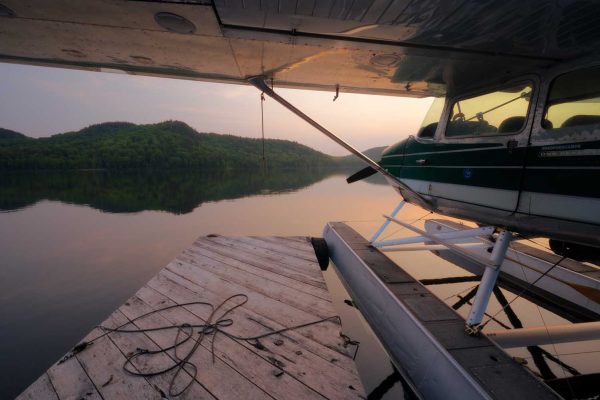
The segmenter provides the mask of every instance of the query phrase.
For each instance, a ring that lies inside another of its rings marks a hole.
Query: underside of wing
[[[600,47],[599,3],[592,1],[505,0],[501,1],[457,0],[318,0],[175,0],[153,1],[101,0],[0,0],[0,61],[233,83],[245,83],[249,76],[264,75],[277,86],[362,93],[420,97],[441,95],[456,88],[470,86],[491,78],[506,79],[542,66],[589,55]]]

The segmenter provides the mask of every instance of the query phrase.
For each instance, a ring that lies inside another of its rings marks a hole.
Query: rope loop
[[[198,367],[190,360],[207,336],[212,336],[210,347],[213,365],[216,359],[214,345],[217,334],[222,334],[234,340],[260,343],[258,339],[317,324],[332,321],[341,324],[340,316],[333,316],[299,325],[272,331],[249,337],[235,335],[223,329],[234,325],[234,320],[228,316],[235,310],[248,302],[248,296],[244,294],[236,294],[229,297],[215,307],[211,303],[199,301],[172,305],[151,311],[134,318],[115,328],[103,326],[98,327],[104,333],[89,341],[78,344],[64,359],[69,358],[88,347],[96,341],[112,333],[133,334],[139,334],[151,332],[176,330],[174,343],[170,346],[156,350],[151,350],[139,347],[126,355],[126,360],[122,368],[126,372],[135,376],[150,377],[164,374],[176,370],[170,379],[169,388],[169,396],[178,396],[184,393],[193,383],[197,378]],[[204,319],[205,323],[199,324],[184,323],[146,328],[140,328],[134,323],[151,315],[176,308],[183,308],[187,311],[192,312],[186,307],[198,305],[208,307],[210,311],[208,318]],[[191,347],[184,350],[182,346],[189,342],[193,343]],[[123,329],[128,325],[133,325],[137,328]],[[151,360],[156,360],[155,365],[154,369]]]

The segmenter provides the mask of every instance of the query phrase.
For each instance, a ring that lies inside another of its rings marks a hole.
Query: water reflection
[[[226,172],[210,171],[72,171],[25,173],[15,173],[0,176],[0,211],[13,211],[25,208],[43,200],[53,200],[71,204],[86,205],[105,212],[114,213],[128,213],[144,211],[164,211],[175,214],[188,214],[203,203],[240,198],[258,194],[271,194],[295,191],[308,186],[332,175],[346,173],[338,170],[314,170],[269,171],[268,175],[255,171],[230,171]],[[386,183],[374,180],[372,183]]]
[[[327,221],[347,221],[365,237],[370,237],[382,222],[381,214],[394,208],[399,200],[398,194],[381,180],[374,177],[349,185],[343,179],[355,171],[289,171],[267,176],[249,173],[215,174],[184,172],[158,174],[87,172],[0,176],[0,209],[13,212],[0,213],[0,398],[12,398],[22,391],[70,348],[199,236],[215,233],[225,235],[320,236]],[[365,389],[375,397],[382,394],[384,399],[410,398],[410,391],[404,390],[378,342],[373,339],[358,311],[344,302],[350,297],[331,267],[324,275],[334,303],[344,323],[344,330],[361,343],[356,359]],[[389,257],[418,279],[464,276],[466,271],[429,252],[388,252]],[[596,372],[598,345],[595,341],[542,347],[553,354],[559,353],[561,362],[573,366],[583,374]],[[511,304],[525,327],[566,324],[562,318],[539,309],[521,297]],[[451,305],[469,292],[477,282],[462,282],[457,284],[428,286],[432,291]],[[398,218],[408,222],[418,220],[417,227],[423,228],[423,217],[436,218],[421,208],[406,205]],[[527,349],[511,349],[510,354],[528,361],[535,371],[535,362]],[[413,235],[407,230],[390,226],[383,237]],[[550,366],[557,377],[566,375],[565,369],[552,362]],[[496,298],[492,298],[488,309],[496,312],[503,307]],[[458,311],[464,318],[470,309],[462,306]],[[504,329],[493,321],[488,326],[494,330]],[[504,324],[510,324],[503,313],[497,316]]]
[[[0,398],[11,398],[17,395],[97,324],[103,320],[171,260],[199,236],[215,233],[226,235],[284,235],[320,236],[326,221],[355,219],[379,224],[381,211],[391,209],[399,198],[388,185],[374,185],[366,181],[348,185],[343,179],[354,171],[291,171],[265,176],[250,173],[214,174],[182,172],[157,174],[88,172],[0,176],[0,208],[6,212],[0,212],[0,381]],[[369,333],[360,338],[364,350],[357,356],[362,374],[366,373],[365,386],[368,392],[393,372],[381,349],[367,344]],[[384,398],[401,398],[402,386],[395,385]],[[362,322],[345,324],[361,328]]]

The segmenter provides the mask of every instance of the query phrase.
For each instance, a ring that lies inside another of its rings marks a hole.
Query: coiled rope
[[[133,376],[148,377],[160,375],[176,370],[169,383],[169,396],[178,396],[185,392],[193,383],[197,376],[198,367],[190,360],[207,335],[212,336],[211,347],[212,362],[215,363],[215,354],[214,345],[217,334],[221,333],[229,338],[241,341],[245,341],[254,346],[260,348],[259,339],[332,320],[342,323],[339,316],[333,316],[298,325],[247,337],[235,335],[222,329],[233,325],[234,320],[226,317],[231,313],[248,302],[248,296],[244,294],[235,294],[226,299],[216,307],[208,302],[198,301],[171,305],[145,313],[115,328],[111,328],[104,326],[98,326],[104,333],[90,340],[77,345],[58,362],[60,364],[84,350],[100,339],[112,333],[125,333],[136,334],[150,332],[176,330],[174,345],[158,350],[151,350],[140,348],[126,355],[126,360],[122,369]],[[204,324],[191,324],[187,323],[135,329],[123,329],[128,325],[154,314],[176,308],[184,307],[198,305],[209,307],[211,313]],[[173,350],[174,363],[165,368],[153,370],[146,370],[138,366],[133,362],[140,357],[149,357],[166,353]],[[192,379],[180,390],[175,390],[175,384],[182,370],[188,373]],[[180,355],[177,350],[191,339],[195,343],[187,353]],[[230,301],[234,305],[229,305]]]

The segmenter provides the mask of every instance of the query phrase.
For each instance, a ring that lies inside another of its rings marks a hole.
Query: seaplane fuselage
[[[424,203],[388,179],[405,198],[438,213],[500,227],[525,234],[537,235],[597,247],[600,243],[600,63],[587,62],[543,71],[501,83],[458,93],[450,93],[435,100],[418,133],[386,149],[379,164],[429,202]]]

